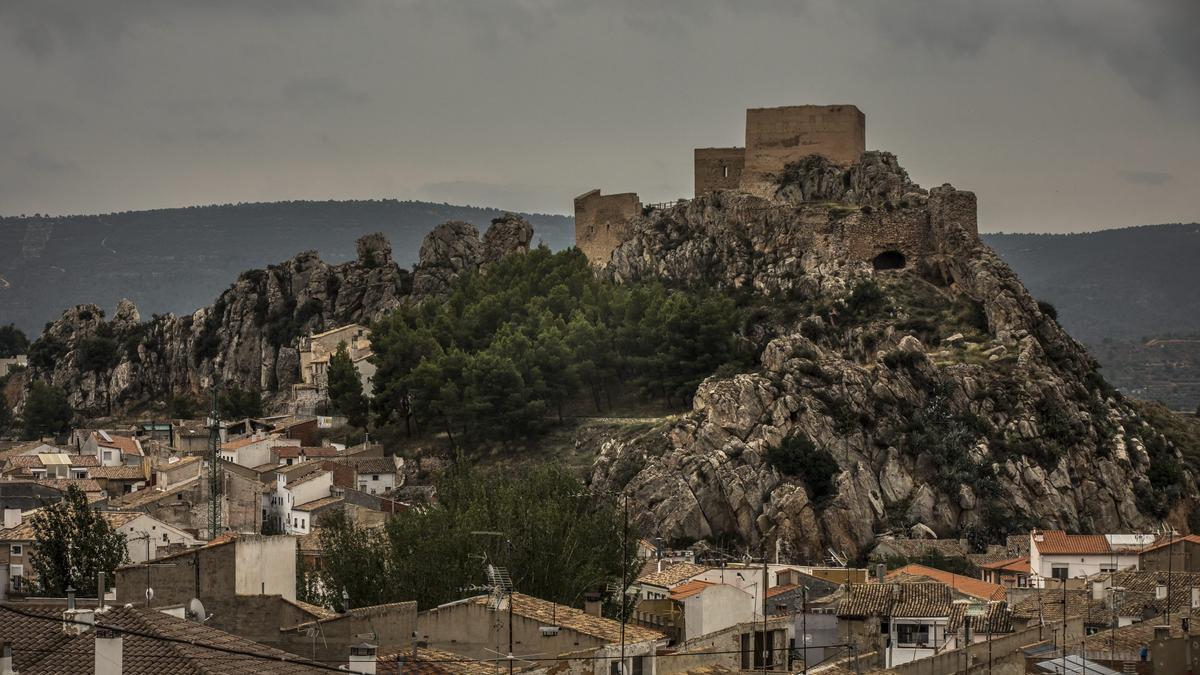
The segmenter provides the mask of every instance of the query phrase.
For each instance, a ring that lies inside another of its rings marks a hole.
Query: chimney
[[[1155,595],[1156,599],[1161,600],[1166,599],[1167,595],[1167,584],[1163,582],[1157,582],[1155,589]]]
[[[1093,581],[1091,585],[1092,591],[1092,600],[1103,601],[1106,596],[1105,582],[1101,581]]]
[[[348,669],[353,672],[376,674],[377,653],[377,646],[364,642],[350,648],[350,653],[348,665]]]
[[[13,665],[13,661],[12,650],[9,642],[5,641],[0,644],[0,675],[16,675]]]
[[[1200,608],[1200,587],[1191,587],[1191,608],[1196,609]]]
[[[1170,635],[1170,625],[1156,625],[1154,628],[1154,639],[1157,641],[1161,641],[1169,639]]]
[[[877,580],[881,583],[885,582],[886,576],[886,565],[882,563],[876,564],[876,574]]]
[[[120,633],[106,628],[96,629],[95,635],[94,656],[94,675],[123,675],[123,640]]]
[[[22,514],[21,509],[5,508],[3,512],[3,526],[6,530],[20,526],[22,519]]]
[[[584,610],[586,614],[593,616],[600,617],[602,608],[602,597],[600,593],[590,592],[584,595]]]
[[[1033,530],[1032,535],[1033,541],[1040,543],[1044,541],[1044,537],[1043,533],[1039,530]]]

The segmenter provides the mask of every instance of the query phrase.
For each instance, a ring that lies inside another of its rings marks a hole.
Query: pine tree
[[[367,402],[363,392],[360,376],[350,357],[346,344],[341,342],[329,363],[328,378],[329,399],[334,412],[345,416],[353,427],[365,428],[368,422]]]
[[[78,486],[71,485],[63,500],[39,510],[31,517],[37,545],[31,555],[32,566],[37,575],[37,589],[40,594],[52,597],[64,597],[67,587],[72,587],[83,596],[95,590],[97,574],[104,571],[107,579],[113,580],[116,568],[127,561],[127,553],[125,535],[116,530],[100,513],[89,508],[86,496]]]
[[[32,385],[23,410],[24,430],[25,437],[31,439],[47,435],[56,435],[64,433],[69,429],[74,414],[69,404],[64,389],[36,380]]]

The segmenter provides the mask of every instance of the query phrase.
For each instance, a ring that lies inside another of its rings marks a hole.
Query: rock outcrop
[[[132,405],[182,395],[197,395],[218,379],[224,386],[260,389],[271,404],[281,405],[299,376],[299,356],[296,344],[300,336],[351,323],[369,324],[404,303],[439,294],[457,274],[477,268],[510,252],[527,250],[533,228],[521,218],[511,215],[499,218],[481,241],[474,227],[462,222],[439,225],[425,240],[415,274],[396,265],[387,237],[377,232],[358,239],[356,260],[334,265],[322,261],[315,251],[303,251],[284,263],[245,272],[210,305],[186,316],[162,315],[143,323],[134,303],[123,299],[110,321],[95,304],[73,307],[48,326],[35,351],[45,355],[33,364],[32,377],[48,379],[66,390],[71,406],[88,416],[114,414]]]
[[[796,309],[763,351],[759,372],[706,380],[696,393],[690,414],[652,437],[668,442],[668,450],[648,456],[645,438],[582,441],[597,453],[590,483],[598,490],[625,491],[643,532],[673,540],[737,540],[753,547],[780,545],[803,559],[822,559],[828,546],[855,555],[869,548],[877,532],[922,525],[943,536],[969,533],[984,538],[1038,524],[1076,531],[1131,531],[1151,529],[1164,516],[1181,528],[1197,497],[1196,485],[1180,454],[1102,379],[1093,360],[1030,296],[1014,273],[949,210],[961,193],[945,186],[927,192],[910,183],[891,155],[880,153],[847,171],[816,157],[790,169],[774,201],[736,193],[714,193],[634,219],[628,239],[616,248],[604,273],[619,281],[658,279],[674,285],[756,290]],[[878,270],[846,246],[845,229],[872,222],[883,228],[897,217],[905,228],[928,227],[919,255],[900,270]],[[835,463],[833,496],[817,496],[813,489],[817,476],[783,474],[770,456],[796,437],[829,454]]]

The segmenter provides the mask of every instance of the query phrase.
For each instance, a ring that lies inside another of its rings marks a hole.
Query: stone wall
[[[625,193],[609,195],[602,195],[600,190],[592,190],[574,199],[576,238],[576,245],[594,266],[602,266],[607,263],[613,249],[627,238],[629,220],[642,212],[642,205],[637,193]]]
[[[694,173],[695,195],[718,190],[739,190],[745,159],[745,148],[737,147],[728,148],[698,148],[694,150]]]
[[[746,123],[745,164],[741,184],[742,191],[769,198],[775,187],[775,178],[788,163],[797,161],[809,155],[818,154],[826,157],[837,164],[845,166],[856,162],[865,150],[865,115],[854,105],[838,105],[826,106],[807,105],[770,108],[754,108],[746,110]]]
[[[932,188],[929,192],[928,206],[930,211],[933,228],[935,232],[945,232],[947,226],[953,223],[959,224],[970,234],[978,237],[977,208],[977,202],[976,195],[969,191],[957,190],[947,183],[940,187]]]
[[[296,625],[278,624],[277,637],[273,640],[257,640],[285,651],[307,657],[314,655],[318,661],[333,663],[347,658],[351,646],[362,643],[366,634],[375,635],[369,641],[376,645],[380,654],[410,649],[413,645],[413,633],[417,626],[417,602],[408,601],[358,608],[330,619]],[[316,641],[308,633],[310,627],[317,633]]]

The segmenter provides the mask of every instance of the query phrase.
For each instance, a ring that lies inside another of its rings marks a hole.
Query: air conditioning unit
[[[557,626],[540,626],[540,632],[543,637],[553,637],[558,635],[560,628]]]

